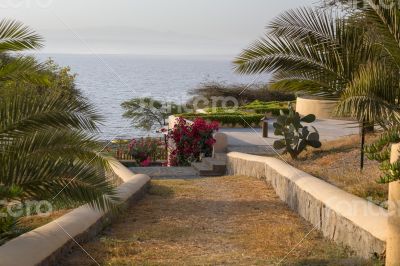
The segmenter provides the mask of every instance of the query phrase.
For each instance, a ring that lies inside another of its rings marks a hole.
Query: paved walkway
[[[133,173],[140,174],[145,174],[149,176],[154,179],[181,179],[183,178],[187,179],[194,178],[199,178],[197,171],[192,167],[131,167],[129,168]]]
[[[78,247],[65,260],[60,261],[60,265],[127,265],[310,265],[369,265],[364,262],[359,264],[354,260],[349,258],[346,250],[326,240],[306,222],[288,208],[275,194],[274,190],[263,182],[254,178],[242,177],[219,177],[217,178],[174,180],[153,180],[151,188],[145,198],[136,205],[126,210],[121,218],[110,226],[106,231],[91,242],[82,246],[94,261]],[[308,232],[311,233],[302,241]],[[296,249],[289,253],[296,245]]]
[[[219,131],[228,135],[228,139],[229,151],[239,151],[258,154],[273,154],[275,153],[272,148],[274,141],[281,138],[274,135],[274,131],[273,124],[276,120],[272,118],[269,122],[269,138],[262,138],[262,132],[260,128],[254,129],[250,128],[228,129],[222,129]],[[333,140],[350,135],[358,134],[359,130],[357,125],[352,122],[341,120],[318,120],[311,124],[313,126],[317,129],[320,135],[320,139],[323,141],[328,141]],[[303,123],[306,127],[307,123]]]

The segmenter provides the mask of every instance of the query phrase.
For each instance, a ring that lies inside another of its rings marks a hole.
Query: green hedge
[[[271,114],[274,116],[279,116],[282,109],[286,114],[288,111],[288,102],[277,102],[279,101],[269,102],[255,101],[251,103],[240,107],[235,109],[231,108],[211,108],[205,109],[206,112],[214,114],[235,115],[241,115],[250,113],[263,114],[268,113],[266,114]]]
[[[279,116],[281,110],[283,110],[285,113],[288,112],[288,102],[269,102],[255,101],[247,105],[240,107],[240,110],[247,110],[252,111],[259,114],[271,113],[275,116]]]
[[[215,113],[217,114],[183,114],[178,116],[180,116],[190,120],[192,120],[196,118],[202,118],[208,121],[217,121],[222,125],[229,125],[234,127],[239,125],[245,127],[245,128],[250,127],[256,127],[260,125],[260,121],[265,116],[262,114],[246,114],[242,113],[238,114],[221,114]]]
[[[212,108],[204,109],[208,114],[196,114],[190,113],[178,115],[190,120],[197,118],[202,118],[208,121],[217,121],[224,125],[229,125],[234,127],[238,125],[245,127],[255,127],[260,125],[261,120],[265,114],[271,114],[274,116],[279,116],[281,110],[287,113],[288,111],[288,102],[276,102],[278,101],[270,102],[255,101],[239,108],[221,108],[221,107],[212,109]]]

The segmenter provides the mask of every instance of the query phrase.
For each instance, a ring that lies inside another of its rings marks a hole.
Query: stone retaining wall
[[[0,247],[0,266],[22,266],[45,265],[57,265],[57,260],[68,253],[72,247],[77,245],[75,241],[79,242],[86,241],[98,234],[110,221],[112,217],[110,214],[95,210],[86,205],[84,205],[49,223],[41,227],[20,236],[8,242],[4,245]],[[145,192],[150,178],[145,175],[135,175],[121,164],[117,162],[113,162],[112,167],[115,173],[124,183],[117,188],[117,193],[121,200],[126,203],[131,203],[139,199]]]
[[[338,188],[293,167],[280,160],[274,158],[257,156],[240,153],[228,153],[228,175],[242,175],[255,177],[263,179],[272,184],[278,196],[305,219],[311,223],[322,232],[324,236],[348,247],[355,251],[360,257],[369,258],[377,254],[382,254],[385,250],[385,245],[387,221],[387,211],[365,200],[348,193]]]

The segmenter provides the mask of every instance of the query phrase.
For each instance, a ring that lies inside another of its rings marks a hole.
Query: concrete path
[[[273,124],[276,120],[272,118],[269,122],[269,138],[262,138],[262,132],[260,128],[251,129],[253,128],[226,129],[222,129],[219,131],[228,135],[228,151],[237,151],[256,154],[270,154],[275,152],[272,148],[274,142],[282,137],[274,136],[274,131]],[[318,120],[311,124],[303,123],[303,125],[310,125],[315,127],[319,133],[322,141],[328,141],[351,135],[358,134],[359,130],[357,125],[354,122],[341,120]]]
[[[199,178],[197,171],[192,167],[131,167],[129,168],[133,173],[138,174],[145,174],[149,176],[153,179],[182,179]]]

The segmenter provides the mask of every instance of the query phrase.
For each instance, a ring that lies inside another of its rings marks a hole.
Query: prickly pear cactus
[[[275,141],[274,146],[275,150],[280,150],[284,149],[284,153],[289,153],[293,159],[297,159],[298,155],[302,152],[309,146],[316,148],[320,148],[322,144],[319,140],[319,134],[317,130],[312,125],[311,130],[308,126],[304,126],[300,123],[304,122],[307,123],[313,123],[316,119],[315,115],[311,114],[301,118],[299,113],[295,112],[293,106],[289,102],[289,114],[286,114],[281,111],[276,123],[273,124],[275,130],[274,134],[278,136],[283,136],[284,138],[280,140]]]

